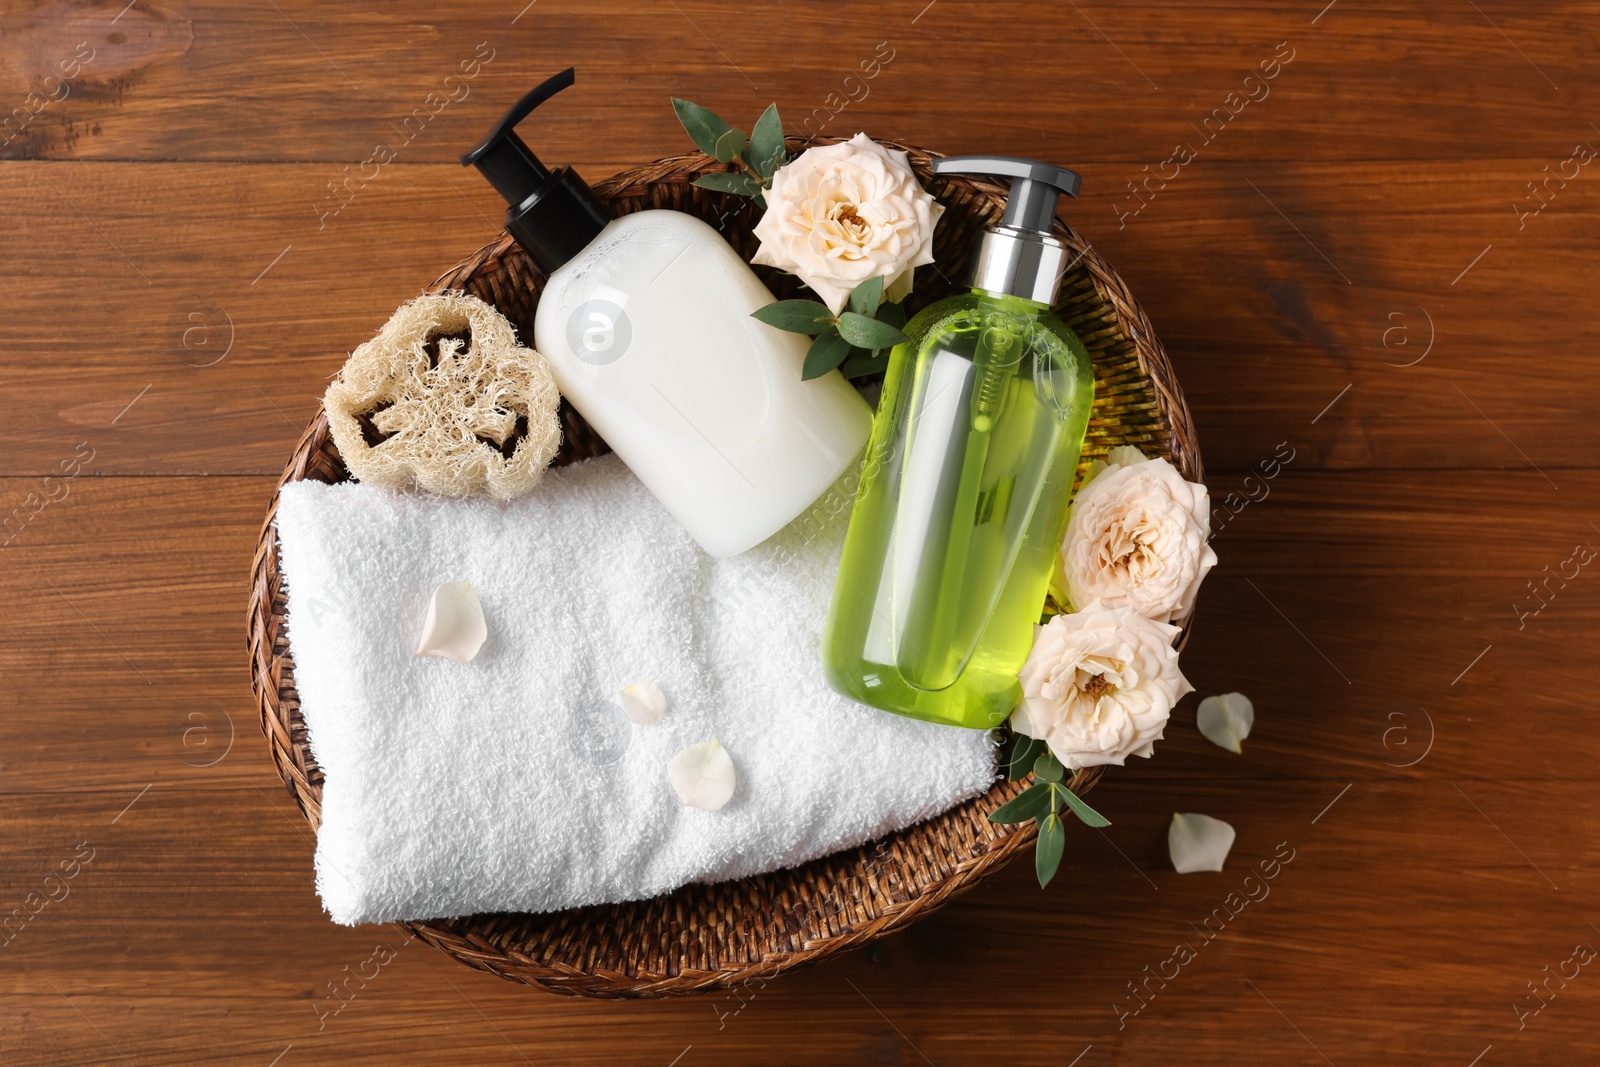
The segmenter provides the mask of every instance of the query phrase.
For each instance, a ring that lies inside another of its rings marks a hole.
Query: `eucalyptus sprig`
[[[696,178],[691,184],[716,191],[751,197],[764,206],[766,190],[770,189],[772,176],[787,159],[784,135],[776,104],[771,104],[758,119],[748,136],[709,110],[689,101],[673,97],[672,104],[679,120],[697,147],[720,162],[738,164],[740,171],[709,173]]]
[[[780,300],[753,313],[755,318],[779,329],[814,336],[804,363],[802,377],[808,381],[838,368],[847,377],[862,377],[887,370],[887,349],[908,339],[901,329],[907,318],[901,303],[884,303],[882,276],[865,281],[851,292],[846,309],[837,316],[819,300]],[[754,125],[749,136],[708,109],[674,96],[671,101],[679,120],[697,147],[720,162],[737,164],[738,171],[705,173],[692,181],[695,186],[752,198],[763,207],[775,172],[788,160],[777,104],[769,105]]]
[[[1011,755],[1008,765],[1008,781],[1018,781],[1031,774],[1035,784],[988,816],[991,822],[1006,824],[1036,821],[1038,830],[1035,848],[1036,875],[1041,887],[1047,886],[1058,870],[1064,850],[1065,832],[1061,817],[1063,803],[1081,822],[1092,827],[1104,827],[1111,824],[1071,790],[1064,767],[1042,741],[1014,733]]]
[[[835,316],[827,305],[815,300],[798,299],[777,301],[752,313],[752,317],[779,329],[815,336],[805,359],[802,377],[806,380],[814,379],[838,367],[846,377],[857,377],[884,371],[888,365],[886,350],[909,339],[902,331],[906,318],[902,304],[882,302],[884,279],[880,275],[861,283],[850,293],[845,310]]]

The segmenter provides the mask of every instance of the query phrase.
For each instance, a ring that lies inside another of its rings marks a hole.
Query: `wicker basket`
[[[985,817],[1023,787],[1001,782],[988,792],[936,818],[878,841],[780,872],[714,885],[690,885],[650,901],[583,908],[547,915],[497,914],[403,924],[428,943],[470,966],[558,993],[611,998],[658,997],[707,991],[769,978],[905,927],[1029,849],[1034,827],[992,825]],[[1167,358],[1149,322],[1117,275],[1078,235],[1058,222],[1055,232],[1078,254],[1061,287],[1056,309],[1089,348],[1095,364],[1096,396],[1083,456],[1085,462],[1123,443],[1168,456],[1191,480],[1203,474],[1191,421]],[[322,775],[307,744],[284,627],[286,599],[274,529],[275,495],[255,552],[249,620],[252,677],[266,736],[288,789],[313,827],[319,824]],[[715,225],[746,260],[753,254],[754,203],[692,186],[695,176],[726,167],[698,153],[664,160],[616,175],[595,189],[619,213],[667,207],[700,216]],[[912,310],[960,289],[984,227],[998,222],[1007,190],[996,184],[962,177],[934,178],[928,152],[911,148],[908,155],[922,182],[947,208],[934,242],[937,267],[920,269]],[[429,290],[462,289],[492,303],[528,338],[544,277],[504,234],[437,280]],[[299,441],[280,482],[311,478],[333,483],[349,478],[320,413]],[[609,451],[597,434],[563,403],[564,439],[557,464]],[[780,298],[800,295],[795,279],[763,269],[763,278]],[[1099,769],[1080,775],[1078,790],[1088,791]],[[1050,890],[1057,901],[1072,890],[1068,883]]]

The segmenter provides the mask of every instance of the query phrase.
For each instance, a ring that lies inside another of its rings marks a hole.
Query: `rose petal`
[[[1225,821],[1197,813],[1174,813],[1168,835],[1169,854],[1174,868],[1178,873],[1191,873],[1199,871],[1221,871],[1236,836],[1234,828]]]
[[[667,700],[659,685],[653,682],[645,682],[623,687],[619,692],[618,701],[628,719],[637,725],[648,725],[660,721],[667,708]]]
[[[486,622],[478,596],[469,581],[441,583],[436,588],[430,601],[421,635],[415,655],[447,658],[466,663],[474,658],[487,638]]]
[[[1197,710],[1196,721],[1199,731],[1214,744],[1235,753],[1242,753],[1241,742],[1250,735],[1254,719],[1253,704],[1243,694],[1235,692],[1217,696],[1211,696],[1202,701]]]
[[[715,737],[706,742],[686,748],[675,755],[669,763],[667,773],[669,783],[682,802],[687,806],[709,811],[718,810],[730,800],[735,790],[737,780],[732,758]]]
[[[1107,455],[1107,464],[1114,466],[1131,466],[1146,462],[1147,458],[1141,450],[1135,446],[1129,445],[1122,445],[1111,449]]]

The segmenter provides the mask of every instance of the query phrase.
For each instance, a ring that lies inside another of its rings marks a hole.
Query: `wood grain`
[[[1492,130],[1497,153],[1538,156],[1590,135],[1582,117],[1600,102],[1585,65],[1598,44],[1593,2],[1563,0],[1527,13],[1503,2],[1474,8],[1439,0],[1403,6],[1376,0],[1340,0],[1336,14],[1262,0],[1173,6],[1157,1],[1001,10],[979,0],[899,0],[869,5],[731,5],[713,0],[682,0],[666,5],[614,0],[545,0],[488,4],[350,3],[334,9],[300,0],[263,5],[137,3],[117,20],[122,3],[21,3],[6,18],[6,91],[18,103],[83,42],[96,52],[63,100],[46,108],[8,148],[11,158],[356,162],[414,112],[433,93],[456,98],[429,122],[430,135],[404,147],[415,161],[450,162],[537,78],[579,62],[581,83],[605,87],[584,97],[581,112],[535,120],[552,159],[581,159],[595,142],[637,149],[639,161],[675,152],[679,134],[659,119],[668,96],[687,93],[722,112],[755,116],[773,99],[794,121],[835,122],[958,152],[986,150],[998,141],[1051,159],[1154,163],[1279,50],[1292,58],[1240,116],[1241,151],[1256,159],[1456,159],[1469,156]],[[466,85],[444,82],[465,60],[493,56]],[[880,70],[863,80],[860,64],[878,57]]]
[[[8,302],[0,399],[0,794],[0,915],[38,913],[0,936],[0,1060],[22,1064],[704,1064],[727,1063],[1564,1065],[1592,1060],[1600,977],[1550,979],[1581,943],[1599,947],[1593,655],[1600,632],[1600,578],[1549,579],[1578,543],[1600,544],[1595,291],[1600,205],[1591,171],[1529,191],[1599,135],[1596,3],[1087,3],[734,4],[715,0],[310,5],[46,0],[7,5],[0,16],[0,177]],[[896,137],[949,152],[1008,151],[1079,166],[1086,196],[1063,212],[1129,280],[1172,352],[1201,431],[1223,564],[1208,581],[1184,668],[1202,695],[1239,688],[1255,699],[1259,720],[1240,757],[1212,748],[1193,728],[1195,696],[1181,704],[1155,759],[1110,775],[1095,795],[1112,828],[1072,830],[1065,882],[1043,893],[1015,866],[900,937],[739,996],[659,1004],[569,1003],[472,973],[385,927],[334,927],[314,896],[310,836],[275,776],[253,721],[242,645],[249,553],[277,471],[343,356],[440,270],[497,232],[502,205],[456,158],[528,84],[575,61],[579,85],[529,133],[545,157],[597,178],[683,146],[663,102],[674,93],[750,119],[775,99],[791,124]],[[1177,876],[1166,861],[1165,828],[1174,810],[1226,817],[1240,833],[1225,873]],[[1294,54],[1214,137],[1196,130],[1283,42]],[[1132,193],[1182,142],[1195,160]],[[380,944],[395,955],[373,980],[350,980]],[[378,143],[398,149],[394,163],[359,176]],[[1265,881],[1259,863],[1293,851]]]

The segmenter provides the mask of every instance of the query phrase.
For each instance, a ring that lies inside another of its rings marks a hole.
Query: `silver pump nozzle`
[[[986,291],[1013,295],[1047,305],[1052,303],[1067,263],[1067,248],[1051,234],[1059,195],[1078,196],[1082,178],[1076,172],[1044,162],[1025,158],[980,155],[952,157],[936,160],[933,165],[935,175],[954,174],[1012,178],[1013,185],[1001,223],[984,233],[972,285]]]

